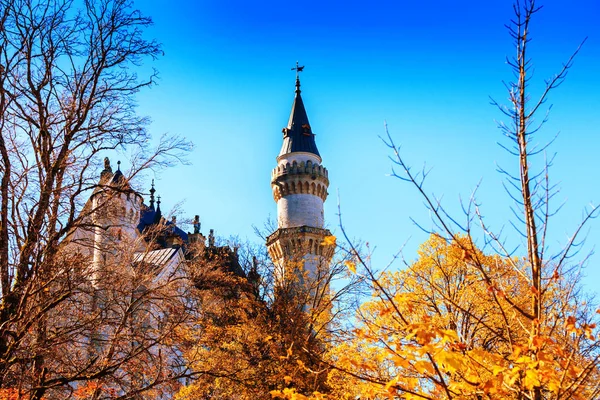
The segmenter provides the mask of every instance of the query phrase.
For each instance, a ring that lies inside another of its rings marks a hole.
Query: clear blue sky
[[[429,227],[429,217],[413,187],[385,175],[390,171],[389,153],[379,139],[385,119],[408,161],[417,169],[425,162],[432,170],[426,188],[441,197],[448,210],[459,212],[459,197],[467,198],[481,179],[479,198],[488,224],[518,241],[508,221],[513,217],[495,163],[515,171],[516,161],[495,143],[504,141],[494,121],[503,117],[489,102],[490,95],[502,102],[507,96],[501,81],[512,79],[504,58],[515,53],[504,24],[512,17],[511,1],[439,1],[429,2],[387,1],[359,2],[311,0],[299,1],[173,1],[143,0],[135,5],[156,22],[148,34],[163,43],[165,56],[152,64],[160,71],[159,85],[139,95],[139,113],[152,116],[151,132],[157,136],[165,132],[181,134],[196,143],[188,165],[161,172],[155,179],[166,210],[183,200],[182,210],[186,216],[201,215],[204,234],[213,227],[220,236],[238,235],[256,241],[251,225],[260,225],[277,214],[270,187],[270,173],[281,144],[281,129],[286,123],[293,98],[294,74],[290,69],[298,59],[306,68],[301,77],[304,100],[325,166],[330,170],[330,195],[326,203],[326,220],[331,230],[339,233],[336,212],[339,191],[344,223],[350,234],[376,247],[374,263],[382,267],[406,241],[405,258],[414,260],[416,247],[427,237],[410,221],[410,217]],[[600,202],[598,155],[600,144],[600,4],[597,0],[548,1],[533,22],[531,52],[535,67],[535,81],[541,83],[561,66],[585,36],[589,37],[564,85],[553,93],[548,104],[553,104],[550,120],[535,142],[544,143],[561,132],[549,152],[558,152],[550,178],[561,187],[555,205],[567,202],[551,226],[551,246],[562,245],[581,217],[584,205]],[[586,288],[600,293],[600,255],[595,255],[586,270]],[[587,251],[600,241],[600,219],[590,226]]]

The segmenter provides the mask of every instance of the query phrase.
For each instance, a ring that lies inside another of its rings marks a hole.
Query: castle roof
[[[134,263],[144,262],[158,268],[163,266],[180,250],[177,248],[166,248],[164,249],[160,249],[142,252],[135,253],[134,258]]]
[[[116,172],[113,175],[110,183],[115,186],[123,190],[131,190],[129,183],[121,171],[119,167]]]
[[[120,161],[118,161],[117,171],[113,172],[109,158],[105,156],[104,161],[104,170],[101,171],[99,183],[95,187],[90,197],[92,197],[98,193],[106,191],[108,189],[113,190],[118,193],[131,193],[141,197],[141,195],[132,189],[127,178],[120,169]]]
[[[142,208],[140,220],[137,226],[139,232],[143,233],[161,223],[161,219],[162,215],[159,207],[155,210],[149,207]],[[189,239],[188,234],[171,221],[164,221],[164,225],[161,229],[159,237],[155,239],[162,245],[164,245],[164,236],[179,236],[184,243],[188,243]]]
[[[320,157],[315,141],[314,135],[311,128],[301,95],[300,84],[299,78],[297,76],[295,95],[289,120],[287,127],[283,129],[284,136],[283,143],[279,156],[295,152],[306,152],[314,154]]]
[[[154,187],[154,181],[153,179],[150,191],[150,206],[142,206],[140,218],[137,228],[140,233],[146,232],[153,227],[156,227],[162,224],[160,234],[154,239],[160,246],[166,246],[166,237],[171,236],[179,236],[183,242],[187,244],[189,240],[188,234],[177,226],[173,221],[164,221],[160,206],[161,203],[159,195],[155,206],[154,194],[156,191]]]

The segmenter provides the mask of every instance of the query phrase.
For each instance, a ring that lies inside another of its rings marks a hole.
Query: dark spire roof
[[[152,221],[156,224],[160,222],[162,217],[162,214],[160,208],[161,199],[160,194],[158,197],[156,210],[154,216],[154,221]]]
[[[126,184],[126,180],[123,174],[120,169],[120,165],[121,163],[119,160],[117,163],[118,165],[117,170],[114,174],[112,178],[112,183],[119,185],[124,185]]]
[[[112,187],[120,191],[129,192],[133,191],[127,179],[124,175],[120,169],[121,162],[119,160],[117,163],[118,165],[117,170],[112,176],[110,183]]]
[[[189,242],[188,234],[178,227],[177,228],[175,217],[170,221],[165,221],[160,208],[161,200],[161,195],[157,196],[156,204],[156,208],[154,208],[154,194],[156,190],[154,188],[154,179],[152,183],[151,196],[152,207],[142,206],[141,214],[139,222],[137,226],[138,231],[142,233],[146,232],[154,227],[158,229],[153,232],[147,239],[151,239],[157,244],[163,248],[169,246],[167,238],[174,236],[180,236],[184,246]]]
[[[279,155],[281,156],[289,153],[298,152],[305,152],[312,153],[320,157],[308,118],[301,95],[300,82],[298,74],[304,67],[296,67],[295,70],[297,71],[295,96],[289,120],[287,127],[283,129],[284,138],[282,147]]]

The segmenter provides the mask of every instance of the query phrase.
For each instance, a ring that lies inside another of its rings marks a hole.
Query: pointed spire
[[[150,192],[150,204],[149,208],[154,210],[154,201],[155,203],[154,195],[155,191],[156,191],[154,187],[154,179],[152,179],[151,187]]]
[[[300,86],[299,73],[303,71],[304,67],[305,66],[299,66],[299,62],[297,60],[296,63],[296,67],[295,67],[291,69],[296,71],[296,88],[295,93],[297,94],[301,93]]]
[[[120,190],[123,190],[130,189],[129,185],[120,168],[121,160],[117,161],[117,169],[114,174],[112,178],[111,183],[119,187]]]
[[[161,197],[159,194],[157,201],[157,206],[156,211],[154,217],[154,221],[153,221],[155,224],[160,222],[162,217],[162,214],[160,209]]]
[[[299,66],[297,61],[296,67],[291,69],[296,71],[296,83],[295,96],[290,116],[287,127],[283,129],[284,137],[282,147],[279,156],[286,154],[296,152],[305,152],[312,153],[320,157],[315,141],[314,137],[303,102],[301,95],[299,73],[303,71],[304,66]]]

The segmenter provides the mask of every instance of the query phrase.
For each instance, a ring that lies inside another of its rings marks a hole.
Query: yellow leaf
[[[419,373],[424,374],[422,373],[432,374],[433,372],[433,368],[429,362],[423,361],[417,361],[414,365],[415,368]]]
[[[550,380],[547,386],[550,391],[554,393],[558,393],[560,388],[560,386],[559,382],[555,380]]]
[[[353,262],[349,260],[346,260],[344,263],[348,268],[350,271],[351,272],[355,274],[356,272],[356,264]]]
[[[526,372],[525,381],[525,386],[530,389],[536,386],[539,386],[540,384],[539,376],[537,371],[535,370],[528,369]]]
[[[396,356],[395,355],[392,359],[395,365],[405,369],[409,368],[411,364],[410,363],[409,361],[403,358]]]
[[[334,246],[336,243],[336,237],[332,235],[327,235],[329,236],[325,236],[321,244],[321,245],[326,246]]]
[[[385,385],[385,389],[386,391],[388,390],[393,386],[395,386],[398,382],[399,376],[397,376],[391,380]]]
[[[506,370],[505,369],[503,366],[494,365],[492,371],[493,375],[496,376],[500,373]]]
[[[446,353],[444,354],[440,354],[439,358],[442,362],[442,363],[446,370],[450,372],[454,372],[461,369],[463,365],[462,361],[459,356],[455,353]]]

